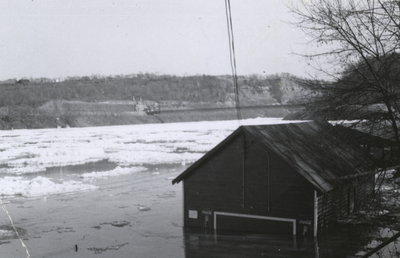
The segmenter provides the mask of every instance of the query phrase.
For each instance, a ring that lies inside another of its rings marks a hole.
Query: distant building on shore
[[[158,102],[152,101],[143,101],[142,97],[135,98],[137,97],[133,96],[133,106],[134,104],[133,110],[136,112],[142,113],[146,113],[148,115],[152,115],[160,112],[160,105]]]
[[[147,107],[144,102],[143,103],[142,97],[135,98],[137,97],[133,96],[133,102],[134,108],[133,108],[135,112],[142,112],[144,113]]]

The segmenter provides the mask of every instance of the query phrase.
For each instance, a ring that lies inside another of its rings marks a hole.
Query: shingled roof
[[[395,141],[378,136],[377,136],[355,129],[339,124],[335,125],[334,126],[334,131],[335,136],[339,137],[345,140],[346,141],[350,141],[354,143],[355,144],[364,144],[372,146],[383,147],[397,146],[397,143]]]
[[[358,146],[345,142],[341,138],[334,135],[335,131],[333,127],[329,123],[313,122],[298,123],[248,126],[241,126],[226,139],[218,145],[187,169],[180,175],[171,182],[178,183],[193,172],[193,170],[204,162],[216,152],[221,150],[227,144],[237,135],[245,132],[263,145],[267,151],[273,152],[280,157],[297,172],[310,182],[316,189],[323,192],[327,192],[333,189],[335,185],[343,178],[356,177],[374,171],[372,162]]]

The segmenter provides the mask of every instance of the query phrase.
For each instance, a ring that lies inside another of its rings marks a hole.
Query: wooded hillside
[[[63,80],[35,79],[10,80],[0,83],[0,128],[24,128],[51,127],[56,126],[56,119],[60,114],[52,114],[47,108],[52,101],[57,100],[89,102],[126,101],[132,101],[133,97],[158,102],[163,106],[188,108],[201,106],[214,107],[234,107],[234,92],[230,76],[213,76],[203,75],[178,77],[180,76],[145,74],[127,76],[99,77],[74,77]],[[300,102],[311,93],[297,84],[302,80],[288,74],[281,75],[261,76],[239,76],[241,106],[264,105],[276,105]],[[104,112],[103,108],[98,112]]]

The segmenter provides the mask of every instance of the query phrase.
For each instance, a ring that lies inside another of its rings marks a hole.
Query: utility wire
[[[20,242],[22,247],[25,249],[26,255],[27,258],[30,258],[30,254],[28,248],[22,239],[17,229],[9,212],[6,207],[5,203],[0,199],[0,205],[3,210],[6,214],[16,235]]]
[[[232,74],[235,98],[235,103],[237,118],[240,127],[242,116],[240,106],[240,101],[238,81],[237,72],[236,60],[235,49],[233,26],[231,8],[230,0],[225,0],[225,4],[226,20],[227,24],[229,45],[230,63]],[[242,165],[242,207],[245,208],[246,206],[246,155],[247,157],[246,150],[247,146],[246,141],[246,137],[243,133],[243,142]]]
[[[237,116],[237,121],[238,119],[239,123],[242,118],[241,110],[240,109],[240,105],[239,90],[237,72],[236,59],[235,48],[234,37],[233,26],[231,8],[230,0],[225,0],[225,6],[226,18],[228,33],[229,46],[230,62],[231,69],[234,89],[235,99],[235,104]]]

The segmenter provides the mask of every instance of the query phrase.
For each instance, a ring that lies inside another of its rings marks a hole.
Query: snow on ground
[[[137,169],[147,165],[168,164],[188,164],[195,161],[235,130],[238,126],[245,125],[290,123],[295,121],[285,121],[279,118],[256,118],[239,121],[234,120],[228,121],[214,121],[156,124],[150,124],[96,127],[53,129],[19,130],[0,131],[0,193],[5,195],[20,194],[29,196],[89,189],[91,185],[81,184],[77,181],[66,181],[59,183],[52,181],[43,173],[36,177],[37,173],[45,172],[49,168],[83,164],[105,160],[115,163],[118,167],[114,170],[103,172],[94,172],[81,175],[81,180],[91,178],[102,178],[114,175],[122,175],[133,172]],[[8,177],[10,176],[25,176],[23,177]],[[42,186],[35,188],[38,184]]]

